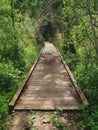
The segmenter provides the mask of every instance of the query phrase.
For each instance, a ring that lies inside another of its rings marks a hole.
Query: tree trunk
[[[14,16],[14,11],[13,0],[11,0],[11,15],[12,23],[13,29],[15,27],[15,23]]]
[[[98,51],[97,38],[95,28],[93,24],[93,19],[90,7],[90,3],[89,0],[87,0],[87,6],[89,15],[91,28],[93,33],[93,38],[94,44],[93,42],[94,45],[97,56],[98,56]]]

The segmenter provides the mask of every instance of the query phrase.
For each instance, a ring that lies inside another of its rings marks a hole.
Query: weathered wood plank
[[[69,88],[70,91],[76,90],[73,88],[74,89],[70,88],[72,89],[70,90],[69,86],[62,85],[60,86],[55,86],[55,88],[53,84],[52,86],[51,84],[47,86],[46,85],[40,86],[34,86],[36,85],[32,86],[34,85],[29,86],[23,90],[32,91],[42,91],[47,90],[49,92],[50,90],[50,92],[52,91],[55,92],[53,91],[58,92],[66,91],[66,88],[68,90]]]
[[[41,101],[49,101],[47,100],[51,101],[49,100],[54,101],[58,100],[56,101],[61,100],[62,100],[62,97],[44,97],[46,98],[42,97],[38,97],[36,98],[32,96],[30,97],[23,96],[25,97],[22,96],[20,99],[21,103],[23,101],[28,101],[26,102],[31,101],[36,101],[34,100]],[[65,101],[69,100],[67,101],[73,100],[74,102],[75,98],[73,97],[72,97],[67,96],[63,98]]]
[[[46,98],[48,96],[50,96],[54,98],[62,95],[60,94],[62,93],[47,93],[49,94],[45,93],[27,93],[29,92],[25,93],[24,92],[23,96],[29,97],[33,96],[32,97],[34,96],[36,100],[37,99],[37,95],[38,96]],[[65,93],[65,95],[63,92],[62,97],[63,99],[64,97],[65,96],[69,96],[67,95],[71,96],[71,93],[67,93],[69,94]]]
[[[48,105],[46,107],[46,105],[41,107],[40,105],[40,107],[38,106],[34,107],[36,106],[30,106],[32,105],[28,106],[30,105],[26,106],[18,107],[18,106],[13,109],[18,111],[23,110],[21,111],[27,110],[43,110],[41,111],[46,110],[47,111],[54,110],[58,110],[56,109],[60,110],[58,109],[63,110],[75,110],[73,111],[77,110],[80,110],[80,106],[79,105],[75,106],[77,105],[73,106],[72,105],[70,106],[57,106],[53,107]]]
[[[43,84],[43,86],[46,82],[49,86],[49,84],[54,84],[56,82],[52,82],[51,83],[52,79],[46,79],[40,80],[42,79],[32,78],[33,79],[29,78],[31,79],[27,82],[27,87],[28,85],[28,84],[32,84],[36,86],[37,85],[37,87],[40,83],[40,85]],[[67,77],[63,79],[65,80],[61,79],[62,82],[70,81],[70,77],[68,76],[69,77],[65,76]],[[58,79],[57,78],[57,80],[58,80]],[[37,83],[38,84],[36,84],[36,83]]]
[[[26,104],[16,105],[14,109],[17,110],[33,110],[31,109],[36,110],[53,110],[58,109],[71,110],[79,110],[79,104],[72,103],[74,104],[70,103],[62,103],[54,104],[53,102],[49,102],[48,100],[48,102],[44,102],[44,103],[40,101],[38,102],[40,103]]]

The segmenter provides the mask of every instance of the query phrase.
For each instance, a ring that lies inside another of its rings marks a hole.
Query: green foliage
[[[31,110],[30,112],[31,116],[31,118],[30,119],[26,119],[24,123],[25,127],[25,129],[31,129],[29,128],[33,127],[33,130],[37,130],[37,126],[34,125],[35,116],[35,112]]]
[[[67,53],[63,54],[64,59],[68,65],[70,69],[74,71],[76,67],[76,65],[77,65],[79,60],[78,59],[76,55],[71,53],[72,52],[65,52]]]
[[[86,94],[86,95],[89,100],[91,104],[93,104],[97,102],[98,102],[97,93],[98,95],[98,69],[96,68],[91,67],[93,68],[89,67],[91,68],[84,68],[82,65],[80,70],[80,66],[77,66],[77,70],[76,70],[79,75],[77,79],[77,80],[79,84]]]
[[[6,98],[5,95],[1,96],[0,94],[0,107],[1,105],[0,110],[0,121],[3,117],[3,120],[5,118],[7,113],[6,114],[7,105],[3,103],[6,102]]]
[[[85,106],[81,108],[82,112],[81,115],[82,113],[82,119],[81,123],[80,123],[84,130],[89,130],[87,129],[92,130],[97,130],[98,128],[98,113],[97,109],[98,111],[98,106],[97,105],[93,106],[85,107]]]
[[[10,94],[10,91],[8,95],[8,92],[4,92],[6,91],[2,92],[0,89],[0,130],[7,130],[7,124],[9,121],[8,119],[7,121],[8,113],[8,104],[12,97],[12,91]]]
[[[8,112],[8,104],[10,100],[11,100],[18,88],[20,83],[23,79],[24,75],[26,75],[26,74],[35,60],[38,54],[41,47],[37,46],[36,46],[33,44],[35,40],[34,37],[34,28],[32,25],[32,21],[27,14],[27,17],[26,17],[22,15],[20,9],[16,8],[15,6],[16,0],[12,2],[13,6],[13,10],[11,6],[11,1],[7,0],[1,0],[0,3],[0,130],[6,130],[7,128],[6,123],[7,125],[7,123],[6,119],[8,115],[7,110]],[[13,23],[14,21],[14,25],[13,27]]]
[[[98,100],[98,95],[97,97],[98,93],[98,69],[93,67],[85,68],[85,66],[81,64],[77,65],[75,72],[75,73],[77,76],[77,80],[79,85],[83,91],[88,100],[89,104],[88,108],[87,106],[83,106],[81,107],[82,113],[81,112],[82,118],[81,125],[84,129],[85,130],[89,129],[93,130],[97,130],[98,128],[98,104],[97,106]]]
[[[4,62],[0,63],[0,91],[1,89],[4,90],[4,89],[7,90],[11,87],[12,87],[18,82],[20,77],[19,78],[20,72],[19,70],[14,68],[12,63],[11,62],[9,63],[2,63]]]
[[[40,47],[37,48],[36,46],[29,46],[25,48],[24,51],[25,52],[24,56],[24,60],[26,64],[26,67],[27,69],[31,67],[31,66],[36,59],[39,51],[38,51]]]
[[[17,29],[13,28],[12,24],[12,20],[11,7],[10,2],[6,0],[5,0],[1,2],[0,7],[1,11],[0,9],[0,13],[2,13],[1,17],[0,18],[0,61],[8,63],[6,62],[9,62],[9,60],[14,63],[14,65],[15,67],[20,69],[21,70],[23,65],[24,67],[25,65],[25,64],[23,60],[22,61],[23,57],[23,47],[19,44],[18,31]]]
[[[65,124],[60,121],[60,117],[59,113],[55,111],[53,114],[52,118],[51,119],[54,126],[56,128],[59,130],[68,130],[68,129],[65,125]]]

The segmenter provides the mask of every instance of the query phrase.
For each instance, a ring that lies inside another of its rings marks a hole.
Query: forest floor
[[[9,128],[9,130],[83,130],[80,126],[80,122],[81,118],[80,113],[77,111],[64,111],[58,110],[60,111],[22,111],[18,112],[20,111],[13,112],[13,113],[10,117],[9,115],[10,124],[11,124]]]

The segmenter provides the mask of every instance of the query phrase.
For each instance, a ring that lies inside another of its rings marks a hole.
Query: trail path
[[[22,130],[26,129],[26,122],[30,128],[27,129],[32,130],[58,130],[56,124],[60,124],[59,125],[58,127],[62,127],[62,130],[67,130],[64,128],[71,128],[68,130],[80,130],[78,122],[80,121],[75,122],[75,119],[74,117],[74,121],[71,113],[73,112],[60,112],[60,110],[79,110],[82,103],[87,104],[87,101],[80,89],[78,88],[75,80],[67,65],[64,62],[59,52],[52,43],[45,42],[45,46],[40,55],[35,65],[29,75],[27,79],[21,89],[20,88],[12,100],[10,104],[11,109],[13,107],[14,111],[15,111],[12,125],[9,130]],[[73,116],[77,118],[76,119],[79,118],[78,112]],[[33,111],[36,110],[36,112]],[[44,111],[44,112],[41,111],[45,110]],[[51,110],[53,111],[48,111]]]

